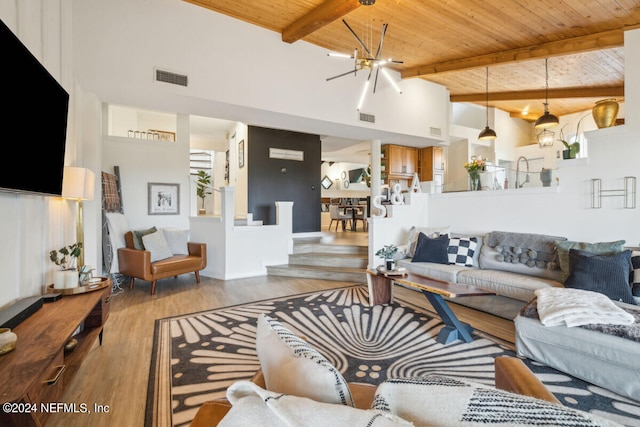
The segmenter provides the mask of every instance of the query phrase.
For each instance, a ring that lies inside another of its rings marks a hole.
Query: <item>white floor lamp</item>
[[[95,173],[89,169],[78,167],[65,167],[64,172],[62,192],[62,197],[68,199],[73,199],[77,201],[76,218],[76,241],[82,245],[82,249],[78,261],[78,270],[84,265],[84,250],[83,207],[83,201],[94,199]]]

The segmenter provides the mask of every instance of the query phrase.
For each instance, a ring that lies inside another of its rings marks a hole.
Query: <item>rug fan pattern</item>
[[[237,381],[251,378],[260,367],[255,348],[256,320],[263,313],[275,318],[304,338],[340,370],[346,380],[379,384],[387,378],[424,376],[433,373],[493,385],[494,372],[493,363],[495,356],[515,354],[511,347],[486,334],[474,331],[474,341],[470,343],[457,342],[447,345],[436,343],[435,338],[443,324],[436,315],[410,303],[398,299],[391,305],[369,307],[366,285],[341,288],[285,297],[157,320],[144,427],[188,426],[199,406],[207,400],[223,397],[228,386]],[[629,426],[640,426],[640,402],[636,402],[534,362],[526,361],[528,365],[553,393],[567,406],[588,411]]]

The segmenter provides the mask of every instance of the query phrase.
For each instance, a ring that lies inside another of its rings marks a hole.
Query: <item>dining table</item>
[[[353,204],[339,204],[338,208],[344,210],[345,214],[347,211],[351,211],[351,231],[357,231],[356,224],[356,216],[360,211],[363,207],[363,205]]]

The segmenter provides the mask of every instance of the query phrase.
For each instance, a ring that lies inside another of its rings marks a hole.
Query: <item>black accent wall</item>
[[[276,201],[293,201],[293,233],[321,231],[321,210],[320,206],[321,196],[320,176],[321,170],[321,143],[320,136],[289,131],[249,126],[248,131],[248,212],[253,213],[254,220],[262,220],[265,225],[276,224]],[[269,158],[269,148],[303,151],[304,161],[277,159]]]

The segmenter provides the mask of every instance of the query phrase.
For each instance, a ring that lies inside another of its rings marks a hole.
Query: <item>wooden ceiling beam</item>
[[[338,19],[346,15],[361,6],[358,0],[327,0],[286,27],[282,32],[282,40],[288,43],[292,43],[303,38],[308,35]]]
[[[401,72],[401,78],[422,77],[435,74],[471,69],[540,58],[545,58],[603,49],[624,46],[624,29],[617,29],[608,31],[546,43],[488,54],[431,64],[421,65],[409,68]]]
[[[548,92],[548,99],[575,98],[610,97],[624,97],[624,86],[616,86],[614,87],[596,87],[570,88],[550,89]],[[489,101],[504,101],[545,99],[545,88],[538,90],[517,91],[505,92],[497,92],[489,93]],[[485,93],[475,93],[473,94],[466,94],[450,95],[450,102],[478,102],[485,101],[487,96]]]

